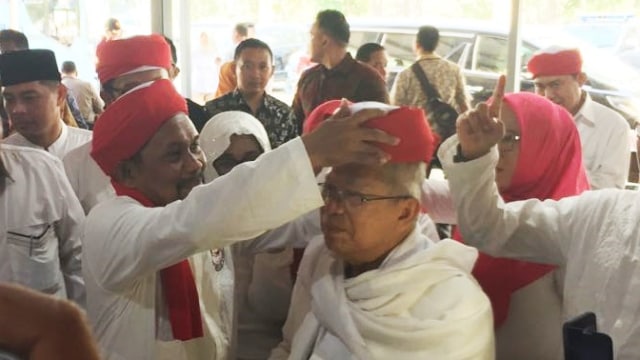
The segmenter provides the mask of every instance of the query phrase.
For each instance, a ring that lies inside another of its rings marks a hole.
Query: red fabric
[[[548,76],[571,75],[581,73],[582,63],[581,55],[578,49],[567,49],[555,52],[540,52],[535,54],[529,61],[527,65],[528,70],[532,74],[534,78],[541,76]]]
[[[106,174],[111,176],[117,165],[122,161],[130,158],[139,151],[164,123],[176,114],[188,112],[185,100],[175,89],[170,80],[162,79],[154,82],[149,86],[135,90],[123,96],[106,108],[95,125],[93,133],[91,156]]]
[[[156,34],[150,35],[142,35],[124,39],[120,39],[102,42],[98,46],[96,52],[98,60],[96,68],[100,83],[104,84],[113,79],[123,74],[133,70],[141,66],[155,66],[166,69],[170,69],[172,65],[172,60],[170,48],[163,36]]]
[[[189,264],[188,260],[183,260],[167,268],[161,270],[160,273],[165,300],[169,311],[169,315],[173,336],[175,339],[183,341],[203,337],[203,328],[200,308],[199,303],[199,297],[191,268]],[[112,182],[116,192],[119,196],[129,196],[148,208],[156,206],[145,196],[135,189],[130,188],[116,182]]]
[[[363,126],[379,129],[400,139],[400,143],[394,146],[383,144],[375,144],[391,156],[391,162],[401,163],[406,162],[430,162],[435,148],[437,139],[433,133],[422,109],[409,107],[401,107],[390,111],[386,115],[367,121]],[[303,124],[303,133],[309,133],[319,126],[325,120],[336,112],[340,105],[340,100],[331,100],[320,105],[312,111]],[[389,106],[385,104],[371,102],[370,108]]]
[[[506,202],[532,198],[557,200],[562,198],[579,194],[589,189],[587,178],[582,162],[581,144],[573,118],[565,109],[540,96],[530,93],[505,94],[504,102],[516,115],[521,130],[520,134],[519,155],[515,171],[509,187],[500,193]],[[507,318],[511,294],[540,278],[556,267],[510,259],[496,258],[481,253],[474,267],[473,274],[489,297],[493,306],[495,327],[499,327]],[[460,233],[456,230],[453,235],[454,239],[461,240]]]

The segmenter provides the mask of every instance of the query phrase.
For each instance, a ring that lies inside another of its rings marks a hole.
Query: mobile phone
[[[592,312],[588,312],[566,322],[563,326],[563,338],[564,344],[565,360],[613,360],[613,351],[612,340],[608,335],[597,332],[596,315]]]

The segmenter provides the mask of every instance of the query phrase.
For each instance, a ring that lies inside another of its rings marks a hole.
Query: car
[[[486,100],[491,96],[499,75],[507,73],[508,31],[483,22],[475,22],[469,21],[462,23],[449,22],[441,24],[434,22],[418,24],[400,24],[399,23],[370,22],[352,22],[350,48],[352,52],[364,43],[373,42],[382,44],[386,49],[390,59],[389,74],[389,82],[393,81],[395,75],[413,63],[416,59],[414,48],[416,34],[419,27],[428,24],[437,27],[440,31],[440,40],[436,53],[459,65],[466,79],[467,92],[472,96],[472,104]],[[564,33],[559,29],[546,27],[525,29],[521,49],[521,62],[523,66],[520,85],[521,91],[534,91],[534,86],[531,75],[526,70],[526,64],[533,54],[540,49],[552,45],[568,45],[580,48],[584,59],[583,68],[589,79],[584,87],[594,100],[619,112],[629,123],[632,128],[640,119],[640,89],[636,85],[640,79],[640,73],[613,56],[598,50]]]
[[[598,14],[594,15],[582,15],[577,22],[565,26],[564,29],[570,34],[587,42],[596,47],[612,53],[618,57],[624,62],[640,70],[640,21],[632,14]]]

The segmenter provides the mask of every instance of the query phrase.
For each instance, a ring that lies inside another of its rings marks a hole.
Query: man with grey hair
[[[313,239],[306,250],[294,289],[288,318],[283,331],[283,342],[271,353],[271,359],[347,359],[425,359],[494,359],[492,316],[490,302],[470,274],[477,256],[476,250],[451,240],[444,240],[436,243],[421,233],[418,218],[421,212],[420,195],[427,162],[432,158],[434,138],[422,111],[418,109],[389,107],[379,103],[387,111],[386,115],[369,121],[366,126],[379,129],[400,138],[400,144],[392,148],[380,146],[392,156],[390,162],[381,166],[350,164],[334,167],[320,188],[325,205],[321,209],[322,236]],[[315,122],[314,115],[322,117],[333,112],[338,102],[328,102],[317,108],[308,121]],[[355,113],[365,105],[355,104],[351,109]]]

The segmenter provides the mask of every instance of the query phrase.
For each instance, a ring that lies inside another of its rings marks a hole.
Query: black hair
[[[63,73],[69,74],[77,72],[76,64],[72,61],[64,61],[62,64],[61,69]]]
[[[317,26],[326,34],[330,37],[346,46],[349,42],[350,36],[350,27],[344,15],[340,12],[336,10],[323,10],[318,13],[316,19]]]
[[[355,59],[363,62],[367,62],[371,59],[371,55],[376,52],[386,50],[383,46],[377,43],[366,43],[358,48]]]
[[[165,40],[168,44],[170,48],[171,55],[173,64],[177,64],[177,53],[176,48],[172,40],[166,36],[163,36]]]
[[[248,37],[249,32],[249,28],[253,28],[253,24],[249,23],[239,23],[235,25],[234,29],[236,33],[242,37]]]
[[[29,50],[29,45],[28,40],[24,33],[16,30],[9,29],[0,30],[0,43],[12,43],[20,50]]]
[[[121,29],[121,25],[118,19],[114,18],[109,18],[105,24],[105,29],[108,31],[119,30]]]
[[[236,61],[240,58],[241,54],[245,49],[252,48],[263,49],[268,52],[272,63],[273,61],[273,55],[272,51],[268,45],[264,42],[260,40],[254,38],[250,38],[242,41],[237,46],[234,53],[234,61]]]
[[[433,52],[436,48],[439,42],[439,33],[438,29],[432,26],[423,26],[419,28],[417,36],[417,42],[420,47],[424,50],[428,52]]]

